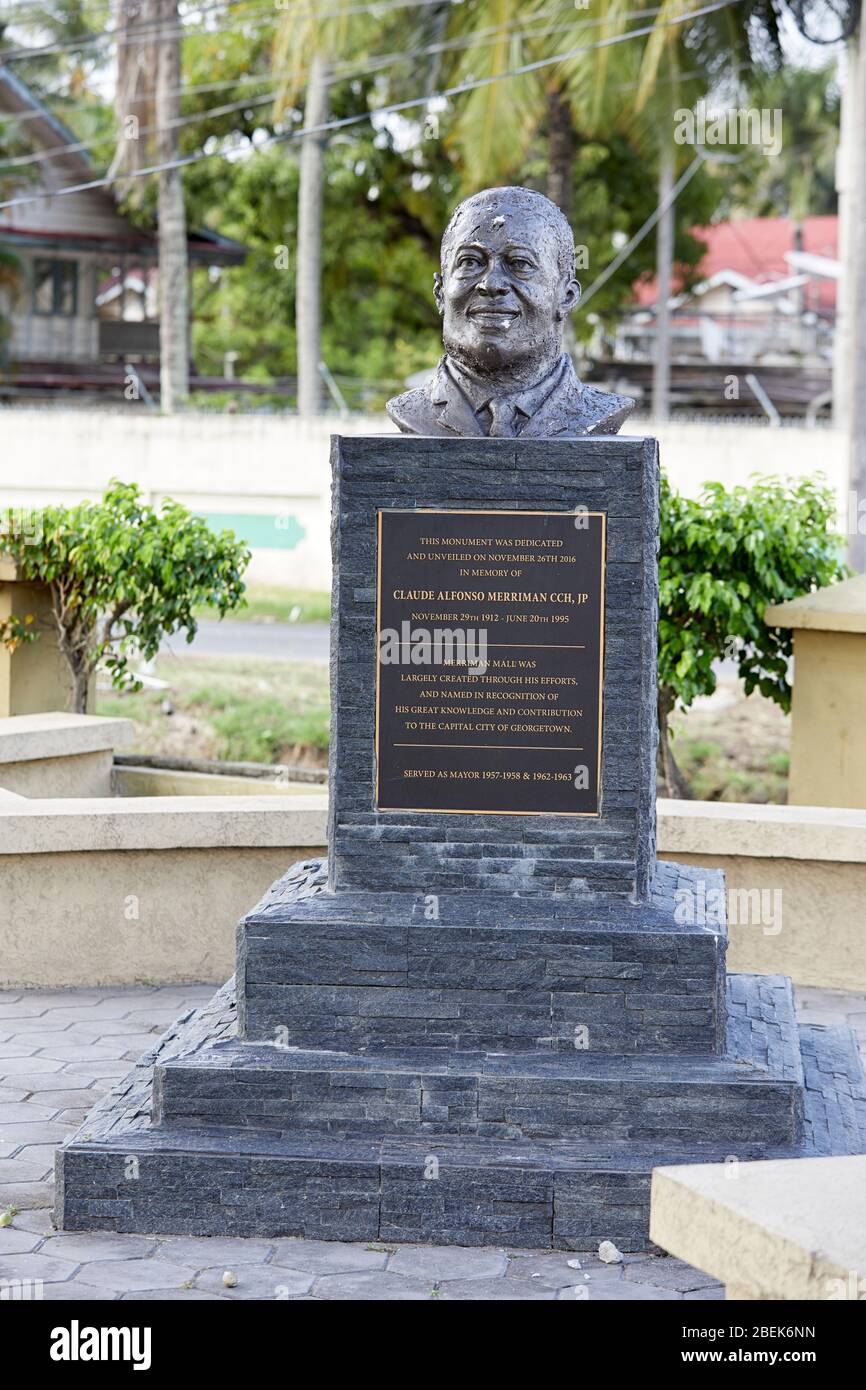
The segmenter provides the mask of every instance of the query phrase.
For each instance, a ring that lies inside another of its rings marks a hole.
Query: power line
[[[443,43],[371,57],[362,67],[355,67],[350,63],[335,64],[329,85],[374,73],[391,64],[448,49],[471,49],[485,45],[477,40],[491,34],[534,38],[540,36],[512,26],[489,27],[481,32]],[[97,148],[108,137],[86,141],[78,141],[4,161],[4,167],[22,167],[47,161],[68,153],[75,153]],[[213,116],[243,109],[250,105],[262,105],[277,98],[279,92],[275,88],[264,98],[247,100],[219,108],[211,108],[170,123],[168,127],[150,126],[140,133],[157,133],[161,130],[195,123]],[[185,84],[169,90],[171,95],[217,90],[250,82],[258,84],[273,81],[273,73],[197,85]],[[21,113],[10,117],[17,124],[23,121],[44,118],[43,111]],[[659,7],[623,16],[626,20],[659,13]],[[202,32],[207,37],[227,30],[220,28]],[[88,103],[76,103],[72,109],[88,109]],[[304,77],[305,70],[281,77]],[[605,20],[590,20],[586,24],[595,26]],[[555,30],[550,26],[543,31],[545,35]],[[271,23],[274,16],[268,14],[266,22]],[[62,119],[66,112],[60,111],[57,118]],[[236,0],[222,0],[223,5]],[[557,30],[572,26],[556,26]],[[489,44],[497,39],[485,39]],[[540,14],[533,21],[544,16]]]
[[[45,105],[51,115],[62,121],[72,112],[94,110],[94,101],[100,101],[106,108],[112,104],[104,98],[96,96],[91,100],[68,101],[61,91],[46,92],[42,91],[37,94],[38,99]],[[273,81],[273,73],[269,72],[257,75],[242,74],[237,77],[201,84],[182,84],[178,87],[168,89],[170,95],[183,95],[222,90],[226,88]],[[18,113],[0,113],[0,120],[7,119],[18,124],[31,120],[45,119],[45,111],[29,111]],[[60,108],[56,111],[46,105],[49,100],[57,100]],[[2,53],[0,53],[0,79],[2,79]]]
[[[388,65],[423,55],[436,55],[448,51],[487,46],[498,41],[500,36],[523,38],[531,40],[572,29],[575,22],[556,24],[550,22],[565,12],[560,8],[546,11],[540,11],[521,20],[517,26],[511,25],[490,26],[466,35],[409,50],[399,50],[369,61],[379,61]],[[661,5],[621,14],[618,18],[623,22],[658,15],[661,11]],[[587,18],[580,21],[582,28],[592,28],[609,23],[609,16]],[[526,23],[545,25],[537,31],[532,32],[520,26]]]
[[[119,46],[135,45],[148,36],[157,39],[178,35],[189,35],[197,31],[183,24],[173,26],[161,19],[145,22],[125,31],[119,26],[76,40],[36,47],[21,47],[0,52],[0,62],[23,61],[73,51],[114,38]],[[361,14],[378,15],[395,11],[441,4],[443,0],[374,0],[374,2],[327,10],[315,8],[297,12],[298,17],[330,18]],[[212,10],[229,8],[242,0],[213,0],[213,3],[189,12],[191,18]],[[202,34],[213,34],[241,27],[263,13],[257,10],[253,16],[237,25],[226,26],[222,29],[200,30]],[[275,8],[266,21],[275,23],[292,11]],[[453,4],[464,0],[449,0]]]
[[[145,40],[158,41],[168,37],[181,36],[187,40],[197,37],[211,38],[217,35],[273,25],[279,22],[280,16],[269,5],[238,16],[236,23],[219,24],[209,28],[198,28],[184,24],[170,27],[160,20],[143,23],[125,32],[117,27],[102,33],[39,48],[23,47],[16,50],[0,50],[0,67],[9,60],[20,61],[67,52],[79,52],[82,48],[116,37],[118,47],[133,46]],[[564,11],[540,12],[520,22],[547,25],[535,33],[513,26],[489,27],[478,34],[507,35],[534,38],[573,28],[572,24],[553,25],[546,22]],[[378,61],[388,65],[421,54],[434,54],[476,45],[477,35],[471,35],[430,45],[422,49],[404,50],[379,57]],[[372,4],[331,11],[317,11],[319,19],[353,13],[374,12],[442,3],[444,0],[390,0],[385,4]],[[212,4],[190,13],[197,14],[229,8],[241,3],[241,0],[215,0]],[[660,14],[661,6],[619,16],[622,21],[642,15]],[[584,25],[594,27],[609,22],[606,17],[583,20]],[[463,0],[448,0],[453,5],[463,4]]]
[[[663,214],[672,206],[679,194],[687,185],[703,162],[702,155],[696,154],[695,158],[674,186],[669,195],[661,200],[654,211],[593,283],[588,290],[581,295],[580,302],[582,309],[616,272],[637,246],[653,228]]]
[[[419,56],[435,55],[445,51],[479,48],[495,42],[499,36],[534,39],[573,28],[573,23],[555,25],[548,22],[564,12],[560,9],[538,12],[521,23],[545,23],[545,27],[536,32],[512,25],[489,26],[468,35],[412,49],[371,56],[362,67],[356,67],[348,60],[333,65],[335,70],[332,83],[377,71],[380,67],[407,61]],[[257,75],[244,75],[203,84],[184,84],[168,90],[170,95],[215,91],[234,86],[273,81],[274,73]],[[626,21],[657,15],[662,7],[655,6],[621,15],[621,20]],[[196,33],[185,30],[186,38],[209,37],[225,32],[232,32],[236,26],[225,26]],[[57,114],[60,119],[70,110],[90,109],[91,103],[78,101],[66,103]],[[14,115],[15,123],[43,118],[43,112],[27,112]],[[582,20],[583,27],[596,27],[607,22],[606,18]],[[62,100],[62,92],[45,93],[44,100],[52,96]],[[220,6],[238,3],[240,0],[220,0]],[[0,73],[6,56],[0,49]],[[261,14],[261,9],[251,13],[250,20]],[[40,4],[43,0],[33,0],[33,4]],[[291,76],[304,76],[303,71]]]
[[[388,114],[396,114],[428,105],[431,101],[445,99],[516,77],[526,75],[583,53],[600,49],[650,34],[656,26],[648,25],[568,50],[563,53],[522,65],[503,73],[469,81],[420,97],[410,98],[361,113],[283,134],[273,135],[251,147],[254,153],[277,144],[348,127]],[[222,155],[224,150],[205,151],[154,165],[129,173],[116,175],[0,202],[0,209],[28,204],[51,198],[104,188],[114,183],[179,168]],[[741,4],[744,0],[716,0],[711,4],[686,14],[672,17],[664,23],[664,27],[675,27],[712,13]]]
[[[534,32],[514,25],[491,26],[460,37],[412,49],[371,56],[362,66],[354,66],[350,60],[334,64],[329,85],[378,72],[383,68],[420,57],[449,51],[470,50],[495,44],[502,35],[530,40],[569,30],[574,24],[553,24],[549,22],[564,11],[556,9],[538,12],[524,21],[545,26]],[[255,75],[248,74],[209,83],[185,84],[169,89],[170,95],[215,91],[248,84],[260,84],[273,81],[273,73]],[[22,157],[16,162],[37,162],[62,153],[97,147],[103,140],[76,142],[30,157]],[[617,18],[623,22],[660,14],[661,6],[655,6],[621,14]],[[226,32],[233,32],[238,26],[229,25],[196,33],[183,30],[187,37],[209,37]],[[94,110],[90,102],[70,102],[55,114],[62,120],[69,110]],[[44,118],[43,111],[10,114],[16,124],[29,120]],[[582,20],[582,27],[590,28],[609,23],[608,17]],[[622,83],[611,90],[633,90],[639,83]],[[694,72],[664,81],[684,80],[702,74]],[[212,110],[208,107],[204,112],[197,113],[190,120],[204,119]],[[239,2],[236,0],[219,0],[221,4],[203,8],[215,8]],[[262,11],[256,11],[239,27],[246,27]],[[305,70],[282,76],[303,77]],[[268,11],[265,22],[271,22],[272,17]],[[0,73],[4,55],[0,50]],[[160,127],[152,126],[149,131],[158,131]],[[238,103],[237,110],[249,103]],[[60,93],[48,94],[60,98]],[[743,65],[735,64],[737,70]]]
[[[612,276],[628,258],[636,247],[655,226],[661,217],[675,202],[680,193],[685,188],[697,171],[704,163],[716,160],[727,163],[739,163],[745,155],[734,156],[720,151],[712,156],[708,155],[703,147],[697,145],[695,157],[666,197],[660,200],[654,211],[593,283],[588,290],[581,295],[580,302],[582,308]]]
[[[270,92],[262,96],[252,97],[236,102],[208,108],[206,111],[174,119],[163,125],[152,124],[139,128],[138,135],[152,134],[193,124],[209,119],[273,102],[276,93]],[[95,140],[78,142],[4,160],[0,166],[4,172],[11,169],[33,165],[71,153],[82,153],[116,138],[112,135]]]
[[[0,69],[9,59],[24,61],[33,57],[48,56],[65,51],[78,52],[82,47],[116,37],[119,46],[132,46],[149,37],[154,40],[176,36],[188,39],[213,36],[275,24],[281,17],[266,6],[237,16],[237,22],[199,29],[183,24],[171,28],[156,20],[139,25],[124,34],[119,28],[40,48],[24,47],[14,50],[0,50]],[[491,26],[467,35],[414,49],[397,51],[372,58],[367,71],[376,71],[376,64],[388,66],[422,55],[434,55],[449,51],[484,46],[478,41],[489,36],[509,36],[532,40],[572,29],[574,22],[557,24],[549,22],[566,12],[555,8],[524,17],[518,25]],[[380,14],[381,12],[443,3],[443,0],[375,0],[371,3],[332,10],[303,11],[304,14],[325,18],[358,13]],[[215,10],[229,9],[241,4],[243,0],[215,0],[211,3],[183,13],[180,20]],[[658,15],[663,9],[660,5],[618,15],[616,20],[622,23],[641,17]],[[580,21],[584,29],[610,23],[609,15]],[[197,88],[182,86],[171,91],[213,90],[209,83]],[[540,26],[535,32],[522,27],[526,23]],[[446,0],[453,6],[463,5],[464,0]],[[667,23],[685,22],[694,16],[690,15]],[[743,0],[728,0],[733,5]],[[231,80],[221,85],[234,85]]]
[[[173,26],[161,18],[143,22],[125,31],[120,25],[97,33],[83,34],[79,38],[34,47],[25,46],[0,52],[0,62],[25,61],[35,58],[50,56],[81,49],[116,37],[119,45],[133,44],[148,36],[160,38],[175,34],[188,32],[186,26]],[[241,0],[211,0],[211,3],[187,11],[177,18],[191,18],[217,10],[230,8]]]
[[[331,85],[375,72],[390,64],[450,48],[473,50],[497,41],[487,35],[504,33],[533,39],[539,36],[518,28],[501,25],[499,29],[491,27],[445,44],[436,44],[387,55],[375,55],[358,68],[347,62],[336,67],[329,81]],[[256,106],[266,105],[277,98],[279,90],[275,89],[262,96],[220,106],[209,107],[202,111],[170,121],[167,126],[151,125],[141,128],[137,134],[153,134],[168,129],[182,128],[208,119]],[[55,159],[65,154],[79,153],[98,148],[113,137],[107,136],[85,141],[77,141],[4,160],[3,169],[26,167]],[[622,14],[620,18],[625,21],[658,14],[661,7]],[[604,18],[586,20],[585,27],[595,27],[608,21]],[[281,74],[284,78],[304,76],[306,69],[290,74]],[[172,89],[172,95],[196,89],[181,87]],[[269,75],[249,79],[258,82],[273,80]],[[25,113],[30,120],[42,116],[41,112]],[[235,85],[230,79],[224,84],[203,84],[207,87],[213,85]],[[623,89],[638,84],[622,84],[617,90]],[[557,30],[572,27],[556,26]],[[12,118],[17,121],[26,117]]]

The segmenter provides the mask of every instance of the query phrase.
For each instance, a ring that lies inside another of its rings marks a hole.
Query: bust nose
[[[492,263],[477,284],[475,289],[480,293],[490,295],[503,295],[508,293],[510,287],[506,277],[500,267]]]

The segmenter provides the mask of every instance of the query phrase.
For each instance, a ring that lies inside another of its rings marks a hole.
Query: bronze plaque
[[[378,511],[376,745],[377,809],[484,814],[599,815],[604,621],[605,515],[600,512],[418,510]]]

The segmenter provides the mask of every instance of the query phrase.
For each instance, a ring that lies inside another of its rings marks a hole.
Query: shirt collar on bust
[[[499,392],[491,390],[489,382],[471,373],[448,356],[443,358],[442,365],[469,402],[476,415],[490,404],[491,399],[497,398],[510,403],[529,420],[537,413],[561,380],[568,367],[569,358],[563,353],[553,367],[538,383],[515,394],[504,391]]]

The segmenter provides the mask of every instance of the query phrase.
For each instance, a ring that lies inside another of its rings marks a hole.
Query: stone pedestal
[[[178,1025],[59,1153],[58,1218],[64,1227],[585,1248],[607,1238],[632,1251],[649,1243],[649,1174],[660,1164],[865,1150],[862,1078],[852,1040],[798,1029],[787,979],[725,975],[724,884],[718,871],[655,862],[657,460],[654,442],[634,439],[543,441],[357,437],[334,441],[331,801],[328,862],[295,865],[238,927],[238,974],[207,1009]],[[416,611],[491,609],[493,640],[483,670],[458,662],[424,666],[403,703],[382,675],[380,639],[392,600]],[[415,587],[394,585],[385,513],[422,516],[418,545],[395,558],[418,569]],[[519,559],[539,535],[573,561],[579,581],[569,581],[566,558],[550,560],[551,583],[540,589],[533,560]],[[517,678],[518,697],[531,712],[508,714],[491,674],[558,671]],[[431,714],[460,683],[462,713],[452,720]],[[479,545],[499,530],[498,560],[478,564]],[[568,707],[543,693],[564,680]],[[445,550],[442,588],[429,578]],[[586,538],[566,541],[565,515]],[[465,554],[465,578],[457,589],[452,576]],[[548,519],[516,526],[515,515]]]

